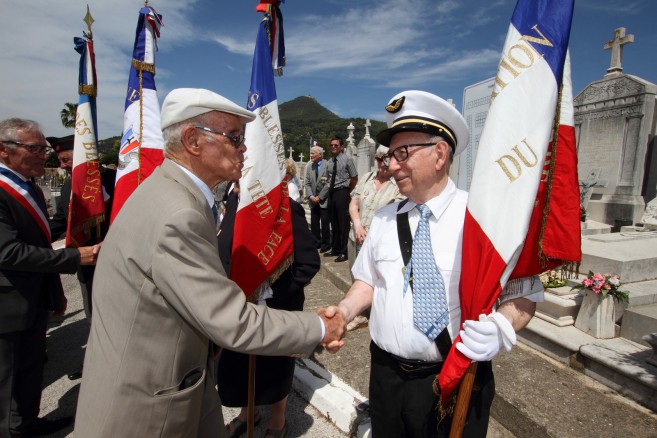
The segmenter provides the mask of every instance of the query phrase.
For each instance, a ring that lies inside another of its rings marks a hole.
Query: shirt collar
[[[452,180],[448,178],[448,182],[446,186],[440,194],[426,202],[425,204],[431,211],[435,218],[439,218],[444,212],[456,194],[456,187]],[[407,203],[396,212],[399,214],[405,213],[414,210],[417,204],[409,199]]]
[[[208,203],[211,208],[215,203],[214,197],[209,187],[199,178],[189,170],[175,161],[173,161],[178,167],[190,177],[195,184],[202,192]]]

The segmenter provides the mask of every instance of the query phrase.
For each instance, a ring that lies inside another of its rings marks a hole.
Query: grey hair
[[[182,141],[181,134],[183,129],[187,126],[205,125],[207,124],[208,112],[195,117],[176,123],[165,128],[162,132],[164,143],[164,154],[171,153],[175,154],[182,152]]]
[[[383,145],[379,145],[376,150],[375,152],[375,156],[376,158],[380,158],[387,154],[389,152],[389,148],[388,147]]]
[[[17,131],[30,132],[38,132],[43,134],[40,124],[33,120],[17,118],[11,118],[0,121],[0,139],[11,140],[16,138]]]
[[[433,143],[437,143],[441,141],[444,141],[448,143],[449,149],[449,163],[450,165],[453,161],[454,157],[454,149],[443,137],[439,136],[431,136],[428,141]]]
[[[311,152],[316,152],[321,154],[322,156],[324,153],[324,149],[320,146],[314,146],[311,148]]]

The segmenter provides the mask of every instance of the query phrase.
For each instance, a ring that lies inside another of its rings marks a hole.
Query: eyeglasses
[[[50,145],[30,144],[26,144],[21,142],[9,140],[0,140],[3,143],[14,144],[18,146],[28,150],[31,154],[41,154],[46,152],[50,149]]]
[[[210,133],[227,137],[235,148],[239,147],[244,143],[245,137],[243,134],[237,135],[238,136],[228,133],[216,131],[206,127],[200,126],[194,126],[194,128],[202,130]]]
[[[402,162],[407,160],[409,154],[408,149],[409,147],[422,146],[432,146],[436,144],[435,142],[426,142],[428,143],[410,144],[401,146],[392,151],[389,152],[382,157],[385,161],[387,158],[388,162],[393,156],[398,162]]]
[[[330,147],[339,147],[342,145],[338,144],[330,144]]]
[[[390,162],[390,160],[387,154],[382,157],[375,157],[375,160],[380,163],[383,163],[385,166],[389,166]]]

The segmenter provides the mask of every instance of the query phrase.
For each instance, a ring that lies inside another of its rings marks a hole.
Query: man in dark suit
[[[330,257],[337,256],[334,262],[343,262],[348,260],[348,250],[347,245],[350,226],[349,205],[351,192],[357,184],[358,176],[353,159],[345,154],[343,140],[338,135],[331,139],[330,145],[333,157],[327,169],[327,175],[328,185],[323,188],[319,196],[328,196],[328,205],[332,234],[332,247],[330,252],[326,252],[323,256]]]
[[[48,145],[37,122],[14,118],[0,121],[0,436],[38,436],[50,434],[67,426],[73,421],[71,417],[51,421],[38,417],[42,386],[47,320],[49,310],[61,315],[66,310],[66,300],[58,273],[73,273],[82,264],[90,265],[95,263],[100,246],[52,250],[44,194],[30,179],[43,175]]]
[[[306,193],[311,212],[311,231],[319,243],[320,252],[325,252],[331,249],[328,203],[328,191],[321,192],[328,181],[326,175],[327,165],[327,161],[323,159],[324,150],[319,146],[313,146],[310,153],[311,161],[306,168],[306,174],[304,180],[304,193]]]
[[[53,242],[66,236],[71,192],[71,175],[73,166],[74,134],[63,137],[47,137],[47,140],[57,155],[61,168],[67,172],[68,178],[61,187],[61,195],[57,204],[56,211],[49,222]],[[105,206],[105,218],[100,224],[100,242],[104,239],[109,227],[109,219],[111,215],[112,200],[116,176],[116,171],[101,166],[101,181]],[[80,285],[84,311],[89,324],[92,312],[91,303],[92,285],[95,266],[80,266],[77,271],[77,277]],[[81,378],[81,369],[78,369],[67,375],[70,380],[75,380]],[[84,243],[87,245],[97,243],[95,233],[91,233],[93,238]]]

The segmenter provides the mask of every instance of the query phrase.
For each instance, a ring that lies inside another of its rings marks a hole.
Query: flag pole
[[[255,380],[256,358],[254,354],[249,354],[248,379],[248,389],[247,416],[247,438],[253,438],[254,433],[255,421]]]
[[[477,362],[472,362],[469,366],[460,384],[455,405],[450,431],[449,438],[461,438],[466,419],[475,376],[477,368]]]

